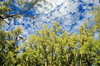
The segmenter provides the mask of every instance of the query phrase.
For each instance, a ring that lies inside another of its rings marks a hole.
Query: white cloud
[[[51,0],[49,1],[53,4],[53,8],[49,9],[52,11],[50,13],[46,13],[46,16],[45,14],[41,15],[40,20],[39,21],[43,22],[43,23],[48,25],[51,24],[49,23],[53,21],[60,20],[60,18],[62,23],[64,23],[61,25],[65,27],[63,27],[64,29],[67,28],[67,30],[70,30],[70,28],[65,26],[68,25],[71,25],[75,23],[75,21],[78,25],[77,25],[73,28],[78,29],[79,25],[81,25],[84,23],[85,19],[87,19],[91,17],[91,16],[88,12],[92,11],[90,9],[90,7],[88,7],[88,4],[93,2],[92,1],[82,0],[83,2],[84,3],[77,1],[79,0],[70,1],[72,0],[58,0],[60,1],[56,0]],[[81,4],[87,4],[81,7],[85,10],[83,13],[78,12],[78,6]],[[47,23],[45,21],[46,19]],[[48,17],[50,18],[45,18]],[[58,19],[55,19],[56,18]],[[79,20],[80,19],[82,20]]]

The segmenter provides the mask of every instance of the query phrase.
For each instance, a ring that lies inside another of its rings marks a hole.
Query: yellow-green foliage
[[[22,39],[19,38],[18,40],[19,35],[23,34],[22,33],[22,30],[19,26],[17,29],[10,31],[8,31],[0,30],[0,65],[3,66],[14,66],[17,61],[16,58],[20,49],[20,46],[19,48],[16,42],[18,42]]]
[[[12,30],[6,31],[2,29],[3,18],[2,20],[1,18],[2,22],[0,24],[0,66],[93,66],[100,66],[100,34],[99,29],[100,31],[100,25],[99,20],[100,22],[99,15],[99,7],[98,10],[94,12],[96,22],[95,23],[97,24],[90,26],[88,22],[86,22],[82,25],[80,26],[79,30],[79,34],[74,33],[72,34],[69,33],[64,30],[62,30],[62,26],[58,23],[60,22],[56,22],[51,25],[51,27],[47,27],[47,25],[43,25],[41,30],[37,30],[36,34],[29,35],[27,41],[25,41],[23,37],[19,36],[22,35],[22,31],[23,29],[19,26],[14,30]],[[97,31],[99,35],[99,40],[97,37],[95,40],[95,34],[93,34]],[[1,9],[5,9],[7,8],[3,6]],[[1,14],[0,16],[2,16]],[[18,43],[19,41],[19,45]],[[9,5],[9,2],[8,3]],[[6,4],[7,6],[7,3]]]
[[[92,28],[97,25],[94,25],[89,28],[86,28],[89,26],[88,23],[84,23],[84,25],[80,26],[79,30],[80,32],[80,34],[76,34],[76,33],[71,34],[63,30],[62,29],[61,25],[59,25],[59,22],[56,22],[52,24],[50,28],[49,28],[45,25],[43,25],[41,30],[37,30],[36,34],[33,34],[28,37],[28,41],[27,42],[20,38],[19,37],[20,34],[21,36],[23,28],[22,30],[19,25],[15,30],[10,31],[6,31],[2,30],[0,32],[0,57],[1,61],[0,64],[6,66],[15,66],[13,65],[20,66],[58,66],[87,66],[94,65],[99,66],[100,64],[100,43],[99,39],[94,39],[94,33],[96,28]],[[15,43],[19,41],[19,40],[23,40],[22,47],[21,45],[19,46]],[[21,51],[23,52],[20,52]]]
[[[99,46],[100,46],[97,41],[99,40],[94,39],[94,36],[95,28],[92,28],[97,25],[93,25],[91,28],[87,28],[88,26],[88,24],[87,23],[83,23],[85,24],[81,26],[79,30],[80,30],[80,34],[78,34],[78,35],[74,33],[75,34],[69,35],[71,34],[67,32],[63,30],[62,31],[61,25],[60,27],[59,22],[55,22],[57,23],[53,23],[51,28],[48,28],[45,24],[42,28],[42,30],[38,30],[36,34],[30,35],[28,40],[29,40],[27,44],[31,47],[29,48],[31,48],[39,53],[39,55],[37,59],[37,62],[40,60],[42,61],[40,62],[39,63],[43,64],[41,65],[45,65],[49,66],[47,65],[55,66],[57,65],[62,66],[66,66],[66,65],[68,66],[73,65],[71,66],[77,65],[75,66],[79,65],[82,66],[86,65],[84,66],[93,65],[98,65],[99,63],[99,59],[97,64],[97,60],[94,58],[98,58],[100,56],[96,53],[99,52],[98,47]],[[34,63],[37,64],[38,64],[38,63]],[[59,34],[60,33],[62,34]]]
[[[99,16],[100,12],[100,5],[95,11],[94,9],[92,13],[94,16],[93,22],[97,23],[96,24],[96,29],[99,33],[99,41],[100,39],[100,14]]]

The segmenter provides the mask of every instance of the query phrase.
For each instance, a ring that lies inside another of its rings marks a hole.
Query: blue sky
[[[42,24],[50,26],[53,22],[58,21],[59,21],[62,26],[62,30],[63,29],[67,31],[72,33],[75,32],[77,33],[78,31],[79,26],[83,24],[86,20],[90,21],[93,17],[94,16],[88,13],[92,11],[91,6],[97,7],[99,4],[99,0],[58,0],[60,1],[56,0],[47,0],[54,6],[50,6],[49,4],[40,3],[38,4],[42,4],[43,8],[39,7],[36,5],[34,6],[38,8],[36,12],[34,9],[34,8],[29,11],[24,13],[24,14],[33,15],[34,17],[35,18],[31,18],[31,19],[27,17],[23,17],[22,15],[22,18],[18,19],[12,21],[12,26],[8,29],[15,29],[13,28],[17,26],[18,25],[22,25],[20,26],[26,30],[23,31],[24,35],[28,36],[29,35],[35,33],[36,28],[37,29],[40,29],[40,27],[41,29],[40,24]],[[8,26],[4,27],[7,28],[7,27]],[[46,8],[48,9],[45,9]]]

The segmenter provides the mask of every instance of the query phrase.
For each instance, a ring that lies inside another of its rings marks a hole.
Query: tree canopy
[[[27,40],[20,36],[24,33],[21,31],[25,30],[18,26],[15,30],[11,30],[5,31],[3,27],[5,21],[3,20],[7,19],[16,18],[20,16],[25,12],[31,8],[30,6],[34,7],[33,6],[40,0],[33,0],[32,2],[28,2],[28,0],[23,0],[25,1],[19,0],[6,0],[8,1],[4,1],[0,2],[0,66],[94,66],[100,66],[100,16],[99,18],[100,11],[98,7],[98,9],[93,11],[94,17],[95,17],[93,22],[88,22],[84,22],[84,24],[80,26],[79,30],[79,34],[73,33],[72,34],[62,29],[62,26],[58,23],[60,22],[55,22],[49,27],[46,26],[48,25],[42,25],[41,28],[42,28],[41,30],[37,30],[36,33],[29,36],[28,36]],[[95,38],[95,32],[99,33],[98,34],[98,38]],[[94,22],[96,24],[91,25],[89,25],[93,23]],[[14,9],[13,8],[13,7],[17,7]],[[17,11],[14,12],[14,10],[17,10]],[[24,6],[19,6],[22,5]]]

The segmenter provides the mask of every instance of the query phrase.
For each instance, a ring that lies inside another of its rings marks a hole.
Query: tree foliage
[[[60,22],[55,22],[50,26],[52,27],[47,27],[47,25],[42,25],[41,30],[37,30],[37,32],[36,33],[29,36],[28,37],[27,42],[23,37],[19,36],[23,34],[23,30],[19,25],[15,30],[11,30],[5,31],[3,27],[4,23],[4,21],[7,17],[8,20],[10,17],[19,17],[17,16],[22,14],[20,13],[25,11],[24,10],[19,13],[9,14],[10,10],[12,12],[13,10],[8,6],[13,4],[11,2],[16,1],[14,0],[6,0],[8,1],[0,2],[0,22],[0,66],[90,66],[94,65],[96,66],[100,66],[100,31],[100,25],[99,20],[100,22],[99,15],[99,7],[98,9],[93,11],[93,13],[95,17],[95,24],[93,25],[89,25],[93,22],[86,22],[82,25],[80,26],[79,30],[79,34],[74,33],[72,34],[62,29],[62,26],[58,23]],[[21,1],[23,0],[19,0],[15,2],[19,4],[20,6],[22,2],[23,3],[26,4],[28,0],[25,0],[25,2]],[[95,32],[98,32],[98,38],[95,38]],[[30,4],[35,5],[32,1]],[[28,7],[24,9],[27,10]]]
[[[44,2],[45,4],[49,4],[50,6],[52,6],[52,4],[46,0],[4,0],[4,1],[0,1],[0,20],[2,20],[9,25],[11,24],[11,21],[12,19],[21,18],[21,17],[29,17],[33,19],[36,17],[35,15],[32,15],[32,13],[31,14],[25,14],[31,10],[32,11],[32,10],[38,10],[38,7],[44,8],[45,10],[47,10],[47,8],[42,6],[42,4],[39,3]],[[4,20],[8,19],[8,22]],[[33,12],[33,13],[35,13]]]
[[[43,25],[41,30],[37,30],[36,34],[29,35],[28,42],[24,41],[24,39],[20,38],[21,33],[22,35],[22,30],[19,26],[16,30],[8,31],[1,30],[0,33],[0,58],[1,60],[0,65],[9,66],[15,66],[13,65],[20,66],[53,66],[57,66],[55,65],[62,66],[89,66],[94,65],[99,66],[100,64],[100,48],[99,50],[100,44],[99,39],[95,39],[94,37],[95,37],[94,33],[96,29],[96,25],[92,25],[94,26],[88,28],[89,25],[86,23],[83,24],[85,25],[80,26],[80,30],[79,28],[80,34],[74,34],[76,33],[71,34],[63,30],[62,29],[61,25],[59,25],[59,22],[54,22],[50,28],[49,28],[45,25]],[[21,39],[22,41],[22,42],[18,44],[18,43]],[[21,44],[23,45],[20,45]],[[20,52],[21,51],[23,52]]]
[[[72,35],[69,33],[63,30],[62,29],[60,25],[59,26],[59,22],[55,22],[57,23],[53,23],[51,28],[46,28],[48,27],[44,25],[42,29],[42,30],[37,31],[37,33],[30,36],[29,35],[29,40],[27,44],[34,50],[38,52],[39,58],[38,56],[36,64],[39,60],[42,60],[41,63],[43,66],[45,65],[47,66],[51,65],[49,66],[57,66],[55,65],[62,66],[86,66],[97,65],[97,66],[100,64],[99,62],[100,60],[99,51],[100,42],[99,44],[98,39],[94,39],[94,34],[96,25],[92,25],[94,26],[88,28],[89,25],[86,23],[83,24],[85,25],[80,26],[80,30],[79,28],[80,34],[77,34],[73,33]]]

